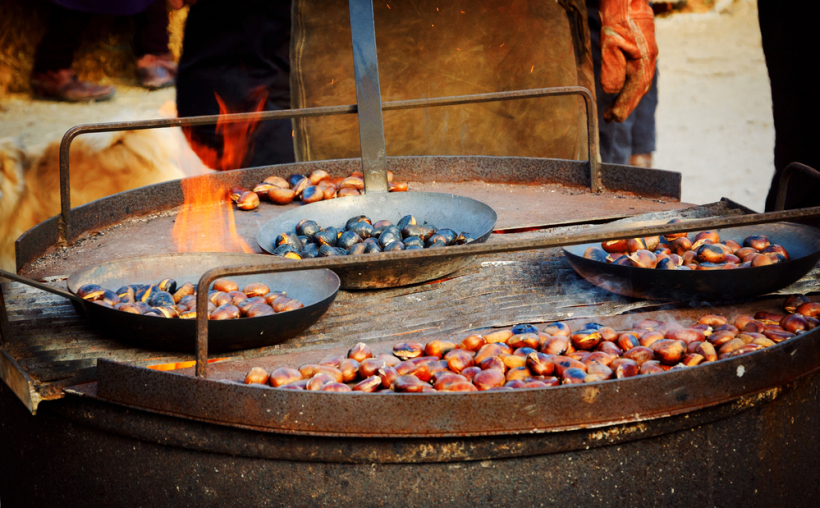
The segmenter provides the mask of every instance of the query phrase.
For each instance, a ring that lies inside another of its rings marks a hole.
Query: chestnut
[[[606,241],[601,244],[603,250],[609,253],[627,252],[627,245],[628,241],[625,239],[621,239],[619,240],[614,240]]]
[[[790,338],[794,337],[795,334],[790,332],[785,331],[773,330],[766,330],[762,333],[768,338],[776,343],[779,343]]]
[[[377,374],[381,380],[381,387],[385,389],[389,389],[392,385],[395,380],[398,376],[398,374],[395,368],[391,366],[385,366],[378,370]]]
[[[820,302],[808,302],[800,305],[796,308],[796,312],[804,316],[809,317],[815,318],[820,316]]]
[[[420,357],[424,351],[424,345],[417,343],[398,343],[393,348],[393,355],[402,360],[406,360],[414,358]]]
[[[639,366],[646,362],[646,361],[653,360],[655,356],[653,350],[648,347],[640,346],[632,348],[624,353],[623,358],[632,360]]]
[[[490,333],[483,335],[484,338],[488,344],[497,343],[501,342],[504,343],[513,335],[512,331],[508,329],[503,329],[505,330],[500,330]]]
[[[544,333],[551,336],[559,336],[570,337],[571,333],[570,327],[566,324],[562,322],[556,322],[546,326],[543,330]]]
[[[439,340],[435,340],[426,344],[424,352],[425,355],[440,358],[445,354],[457,348],[458,347],[455,343],[451,342],[447,342]]]
[[[698,320],[698,324],[703,324],[709,326],[713,328],[717,326],[728,324],[728,319],[721,315],[709,314],[703,316]]]
[[[488,343],[485,338],[479,335],[472,334],[463,339],[458,348],[471,351],[478,351],[482,347]]]
[[[627,247],[626,251],[630,254],[635,253],[640,250],[647,250],[647,246],[642,238],[627,239]]]
[[[621,334],[616,341],[617,346],[624,351],[628,350],[641,345],[636,334],[633,332],[627,332]]]
[[[686,237],[688,233],[671,233],[669,234],[663,235],[665,240],[671,242],[678,238]],[[683,222],[681,218],[675,218],[666,223],[669,224],[675,224]]]
[[[556,376],[563,377],[564,370],[571,368],[578,368],[586,371],[587,366],[580,361],[571,358],[565,357],[554,357],[553,360],[554,368],[554,372]]]
[[[296,194],[292,189],[278,188],[278,187],[269,189],[267,194],[269,199],[276,204],[283,205],[291,203],[295,198]]]
[[[611,354],[603,352],[594,352],[585,357],[581,362],[589,366],[590,363],[600,363],[609,366],[615,359],[620,357],[620,354]]]
[[[687,345],[692,342],[701,342],[705,339],[705,335],[701,330],[690,328],[686,328],[682,329],[669,331],[663,336],[667,339],[684,341]]]
[[[340,369],[332,367],[324,366],[316,364],[308,364],[302,366],[298,369],[303,379],[310,379],[319,374],[326,374],[332,377],[337,382],[343,382],[343,375]]]
[[[570,341],[568,337],[560,336],[553,336],[547,340],[541,348],[542,353],[554,355],[562,355],[572,350]]]
[[[728,331],[713,332],[707,339],[708,342],[712,344],[716,348],[721,348],[725,344],[735,339],[735,335]]]
[[[725,261],[725,257],[726,255],[724,251],[716,245],[702,245],[696,252],[698,261],[702,263],[721,263]]]
[[[741,339],[734,338],[724,343],[719,347],[718,351],[718,355],[721,355],[734,352],[735,351],[746,345]]]
[[[647,250],[639,250],[634,253],[629,255],[629,259],[634,267],[641,268],[647,268],[652,269],[656,267],[657,263],[657,257],[651,252]]]
[[[447,362],[450,369],[454,372],[459,373],[463,370],[474,365],[475,365],[474,357],[470,355],[465,351],[460,353],[459,350],[454,350],[450,352],[458,354],[452,354],[448,353],[449,358],[447,358]]]
[[[639,341],[641,346],[647,347],[651,347],[654,343],[660,340],[664,340],[664,334],[656,331],[650,331],[641,335]]]
[[[270,377],[265,369],[258,367],[253,367],[246,376],[244,380],[244,384],[268,384]]]
[[[340,355],[330,355],[324,358],[317,363],[320,365],[328,366],[332,367],[339,368],[340,364],[346,359],[345,356],[338,354]]]
[[[323,385],[320,389],[320,391],[331,392],[351,392],[352,388],[347,385],[341,383],[331,382]]]
[[[575,332],[570,337],[570,338],[574,347],[578,349],[589,350],[593,350],[601,340],[601,335],[597,330],[586,329]]]
[[[689,238],[684,236],[676,239],[670,244],[670,249],[673,253],[678,255],[684,257],[684,261],[686,260],[685,255],[687,251],[692,251],[693,243]]]
[[[800,305],[810,302],[809,298],[804,295],[792,295],[787,298],[784,304],[784,310],[791,314],[795,313]]]
[[[509,354],[510,352],[506,351],[498,342],[493,344],[488,344],[479,349],[479,351],[475,353],[474,362],[478,364],[485,359],[491,357],[496,357],[504,353]],[[447,355],[454,353],[452,352],[458,350],[454,350]]]
[[[719,243],[720,241],[718,233],[714,231],[704,231],[696,234],[694,238],[695,242],[702,240],[709,240],[714,243]]]
[[[369,358],[373,357],[372,351],[367,344],[360,342],[351,348],[348,352],[348,358],[361,362]]]
[[[691,353],[686,356],[681,362],[688,367],[692,367],[697,365],[704,361],[704,357],[697,353]]]
[[[551,376],[554,371],[553,357],[549,355],[541,353],[530,353],[526,359],[526,365],[533,374],[541,376]]]
[[[393,391],[403,393],[420,393],[424,387],[428,387],[430,386],[411,375],[406,375],[404,376],[400,376],[395,379],[391,387]]]
[[[602,352],[611,355],[615,356],[619,356],[624,352],[621,348],[613,342],[603,341],[596,346],[596,351]]]
[[[587,366],[587,371],[588,375],[595,375],[599,377],[598,381],[599,380],[605,380],[613,378],[614,374],[613,370],[609,367],[601,363],[593,362]]]
[[[449,386],[456,383],[469,382],[466,377],[459,374],[451,373],[446,373],[439,377],[435,381],[434,388],[441,391],[449,391]]]
[[[526,333],[522,334],[514,335],[506,341],[507,345],[514,349],[517,349],[527,347],[537,349],[541,347],[541,341],[539,337],[536,333]]]
[[[473,382],[476,375],[482,372],[481,368],[477,366],[473,366],[465,369],[461,371],[461,375],[465,377],[468,381]]]
[[[332,376],[324,373],[320,373],[315,375],[309,379],[306,385],[306,389],[310,391],[317,391],[321,389],[325,384],[338,382]]]
[[[488,369],[476,374],[472,381],[476,388],[480,391],[487,390],[491,388],[503,386],[506,382],[506,378],[504,373],[496,369]]]
[[[499,357],[494,356],[486,358],[477,365],[483,370],[495,369],[499,370],[503,373],[507,371],[507,367],[504,363]]]
[[[358,361],[349,358],[342,361],[337,368],[342,372],[343,376],[343,383],[351,382],[359,379],[359,373],[360,365]]]
[[[512,369],[527,366],[527,360],[526,356],[512,355],[503,354],[498,356],[498,357],[505,365],[508,369]]]
[[[645,362],[640,368],[640,375],[646,375],[657,374],[665,372],[658,362],[651,361],[649,362]]]
[[[615,376],[618,379],[622,379],[636,376],[640,374],[640,368],[637,363],[631,360],[625,360],[625,361],[618,363],[616,367],[614,361],[612,365],[615,366]]]
[[[352,391],[359,391],[363,392],[370,393],[374,392],[380,388],[382,383],[382,379],[378,376],[374,375],[363,380],[359,382],[352,387]]]
[[[686,345],[681,341],[664,339],[654,342],[651,347],[651,348],[654,353],[655,358],[665,365],[673,365],[679,362],[686,354]]]
[[[302,375],[298,370],[285,367],[274,369],[271,374],[268,383],[274,387],[281,387],[293,383],[302,379]]]
[[[587,377],[587,371],[577,368],[569,368],[564,371],[562,375],[562,384],[577,384],[584,383]]]
[[[760,251],[771,245],[769,241],[765,236],[761,235],[752,235],[743,240],[743,247],[750,247]]]

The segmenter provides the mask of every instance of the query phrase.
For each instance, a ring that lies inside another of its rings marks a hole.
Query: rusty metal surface
[[[585,195],[584,187],[590,185],[586,163],[578,161],[513,157],[495,157],[427,156],[423,157],[387,157],[387,168],[395,173],[397,180],[416,182],[431,182],[472,183],[486,193],[486,184],[521,184],[518,191],[542,198],[536,186],[551,186],[545,191],[571,195]],[[534,202],[527,216],[519,219],[501,214],[500,228],[521,227],[521,223],[555,224],[552,213],[565,220],[596,220],[614,215],[622,216],[675,207],[674,202],[680,198],[680,173],[604,164],[601,172],[608,190],[597,203],[625,199],[629,202],[612,205],[601,214],[594,208],[590,208],[588,199],[575,205],[572,200],[541,211],[542,203]],[[82,241],[94,236],[101,230],[116,228],[126,222],[143,222],[164,214],[175,214],[183,199],[180,181],[176,180],[116,194],[71,210],[72,232],[70,241]],[[227,189],[236,185],[251,187],[265,178],[274,175],[285,177],[293,173],[308,173],[320,169],[334,176],[346,176],[361,169],[361,160],[349,159],[288,164],[214,173],[191,179],[206,180]],[[31,273],[31,265],[45,255],[59,253],[70,258],[71,250],[58,247],[58,217],[53,217],[24,233],[16,242],[17,271]],[[505,185],[496,192],[498,199],[505,197],[510,188]],[[269,218],[289,207],[270,207]],[[477,198],[467,189],[451,191],[457,194]],[[411,184],[411,190],[426,190],[426,184]],[[608,182],[609,174],[623,175],[615,182]],[[647,199],[659,199],[664,203],[642,202]],[[74,270],[63,270],[55,273],[66,273]]]
[[[152,414],[76,396],[43,406],[40,415],[33,417],[0,385],[0,430],[5,438],[0,441],[0,497],[6,507],[39,505],[194,506],[308,506],[331,505],[388,506],[541,505],[578,507],[592,503],[597,506],[816,506],[820,501],[817,455],[820,445],[816,430],[820,422],[820,376],[814,375],[756,397],[683,415],[639,423],[557,433],[484,438],[392,439],[323,438],[267,434]]]
[[[350,293],[341,292],[327,314],[307,331],[279,345],[222,355],[233,358],[251,358],[285,353],[296,349],[313,350],[351,341],[419,340],[431,336],[466,333],[476,329],[526,322],[538,323],[582,317],[611,316],[634,310],[657,307],[660,303],[617,296],[589,284],[574,272],[558,249],[481,256],[472,264],[442,281],[405,288]],[[10,331],[3,347],[32,379],[41,397],[48,400],[61,397],[65,386],[95,379],[97,357],[145,365],[193,360],[192,356],[131,347],[108,338],[93,327],[63,299],[15,283],[2,285],[9,307]],[[738,213],[723,203],[688,210],[660,212],[624,220],[624,224],[649,218],[666,221],[673,217],[700,217]],[[806,294],[820,291],[820,270],[816,268],[812,273],[777,294]],[[574,226],[541,231],[532,231],[490,237],[541,238],[547,235],[563,235],[582,227]],[[45,277],[44,282],[65,288],[65,276]]]
[[[438,393],[387,395],[356,393],[343,394],[275,389],[202,378],[180,373],[157,371],[104,360],[98,362],[97,397],[124,405],[203,421],[299,435],[378,437],[404,436],[413,437],[471,436],[550,432],[641,421],[683,413],[726,402],[785,384],[820,368],[820,332],[819,328],[764,350],[695,367],[646,376],[553,388],[477,393]],[[766,302],[737,307],[713,307],[704,313],[748,313],[750,309],[778,311],[783,302]],[[389,352],[393,343],[372,344],[373,352]],[[666,319],[686,320],[672,311],[662,311]],[[337,354],[351,347],[349,343],[325,353]],[[211,369],[230,368],[229,363],[211,365]],[[287,357],[272,360],[280,365],[287,362]],[[235,380],[238,374],[234,372],[228,376]]]
[[[21,236],[16,245],[19,273],[35,278],[72,272],[90,264],[96,264],[120,258],[178,251],[171,234],[182,201],[182,192],[178,180],[119,194],[73,209],[77,231],[82,226],[84,233],[76,238],[72,247],[54,249],[56,217],[45,221]],[[447,192],[482,201],[498,211],[499,218],[496,228],[501,230],[567,223],[595,222],[650,212],[683,208],[687,206],[669,198],[653,199],[607,192],[596,195],[575,187],[556,184],[523,185],[479,182],[469,183],[447,181],[458,176],[447,174],[446,165],[428,161],[430,165],[423,165],[431,184],[410,183],[411,192],[422,191]],[[259,228],[268,221],[287,211],[302,206],[298,204],[282,206],[263,201],[256,210],[234,212],[237,233],[260,253],[255,239]],[[198,178],[212,179],[227,189],[234,185],[252,186],[274,172],[270,167],[216,174]],[[530,168],[522,176],[533,177],[538,167],[519,160],[522,165],[512,164],[505,166],[510,170]],[[331,175],[345,175],[356,166],[348,163],[342,168],[328,168]],[[287,170],[276,167],[285,178],[290,172],[307,171],[303,168],[292,167]],[[395,178],[405,178],[399,174]]]

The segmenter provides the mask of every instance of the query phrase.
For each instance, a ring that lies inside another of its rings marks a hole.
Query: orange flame
[[[172,234],[178,252],[238,252],[253,253],[251,246],[240,237],[236,230],[233,206],[229,198],[229,188],[212,177],[187,178],[181,181],[184,198],[183,204],[177,216]],[[215,170],[229,170],[243,167],[246,157],[251,150],[251,137],[258,125],[258,120],[230,123],[220,120],[223,115],[232,113],[218,94],[215,95],[220,111],[220,119],[215,127],[222,140],[222,150],[196,142],[192,129],[183,129],[186,139],[205,165]],[[256,94],[259,98],[252,112],[263,111],[267,98],[267,94]]]

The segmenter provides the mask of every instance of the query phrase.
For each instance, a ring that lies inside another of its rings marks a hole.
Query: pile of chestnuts
[[[179,285],[172,279],[165,279],[157,284],[134,284],[124,286],[115,291],[105,289],[96,284],[87,284],[80,287],[77,293],[81,298],[99,305],[129,313],[168,318],[195,319],[197,315],[196,292],[196,285],[189,282]],[[289,299],[284,291],[271,291],[267,285],[257,282],[246,284],[240,292],[237,282],[226,279],[217,279],[209,292],[208,317],[212,320],[237,319],[241,317],[255,317],[293,310],[304,307],[303,303],[296,299]]]
[[[360,195],[364,187],[363,172],[353,172],[347,177],[332,177],[326,172],[322,170],[316,170],[308,176],[299,174],[290,175],[287,179],[276,176],[268,177],[258,184],[251,190],[241,187],[232,187],[229,197],[240,210],[253,210],[259,206],[260,198],[266,198],[273,203],[281,205],[289,204],[295,199],[299,199],[306,204],[340,197]],[[388,188],[390,192],[406,192],[408,188],[408,182],[393,182],[394,172],[387,170]]]
[[[782,246],[771,243],[769,239],[762,235],[755,235],[745,238],[742,245],[732,240],[721,241],[717,232],[713,231],[698,232],[692,240],[684,233],[642,238],[637,238],[605,241],[599,247],[589,247],[582,255],[588,259],[624,266],[670,270],[721,270],[764,266],[789,260],[789,254]],[[673,219],[669,224],[679,222],[681,219]]]
[[[678,323],[644,319],[636,321],[627,329],[617,330],[598,323],[590,323],[575,331],[563,322],[552,323],[540,330],[530,324],[523,324],[482,335],[470,335],[457,342],[435,340],[425,343],[401,343],[394,346],[391,354],[374,354],[365,343],[357,343],[346,355],[331,355],[317,363],[304,365],[297,369],[284,367],[269,372],[259,367],[253,368],[244,379],[244,384],[258,384],[282,389],[351,392],[409,393],[447,391],[490,391],[549,387],[631,377],[681,369],[746,354],[775,345],[820,325],[820,303],[809,301],[805,296],[792,296],[785,302],[785,315],[766,312],[738,316],[731,322],[722,315],[705,315],[688,327]]]
[[[323,228],[313,220],[301,220],[295,229],[296,237],[291,233],[280,234],[275,239],[272,254],[286,258],[295,259],[349,255],[428,248],[436,248],[469,243],[474,240],[468,232],[457,233],[450,229],[439,229],[426,223],[420,224],[413,215],[403,216],[395,225],[386,220],[375,222],[363,215],[350,218],[342,228],[331,227]]]

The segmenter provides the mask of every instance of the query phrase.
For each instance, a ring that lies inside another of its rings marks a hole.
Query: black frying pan
[[[69,292],[41,284],[26,278],[0,270],[2,276],[48,291],[71,300],[79,311],[83,313],[108,336],[139,347],[186,352],[194,352],[196,340],[196,321],[173,318],[161,318],[127,313],[84,301],[75,294],[85,284],[93,283],[114,291],[126,284],[145,283],[155,284],[166,278],[173,278],[180,284],[187,282],[197,283],[203,272],[216,267],[258,263],[259,255],[224,253],[188,253],[150,256],[118,260],[83,269],[71,275],[68,280]],[[210,321],[208,328],[210,349],[215,352],[247,349],[273,345],[294,336],[314,324],[327,310],[336,297],[340,284],[339,278],[329,270],[316,270],[232,277],[241,287],[250,282],[263,282],[273,290],[286,291],[289,297],[299,299],[305,306],[292,311],[260,317],[221,321]]]
[[[577,273],[590,282],[602,288],[626,296],[662,300],[683,300],[720,301],[746,298],[771,292],[785,287],[798,280],[810,271],[820,259],[820,230],[809,226],[789,223],[766,224],[717,230],[722,241],[731,239],[741,244],[746,237],[757,234],[765,235],[774,244],[782,245],[790,255],[790,261],[760,267],[729,270],[698,271],[649,269],[615,265],[586,259],[582,256],[586,249],[601,244],[587,244],[564,247],[564,253],[570,264]]]
[[[275,250],[274,241],[277,235],[294,231],[296,224],[303,219],[313,220],[323,227],[344,225],[347,219],[359,215],[367,215],[372,221],[389,220],[395,224],[402,216],[411,215],[438,228],[449,228],[458,233],[469,232],[476,242],[483,242],[489,237],[497,219],[496,213],[487,205],[472,199],[450,194],[430,193],[387,193],[386,157],[372,0],[349,0],[362,162],[366,195],[333,199],[304,206],[287,212],[265,224],[258,233],[257,240],[261,248],[268,252]],[[474,257],[416,262],[384,262],[362,268],[337,270],[344,289],[357,289],[395,287],[437,279],[458,270],[472,261]]]

